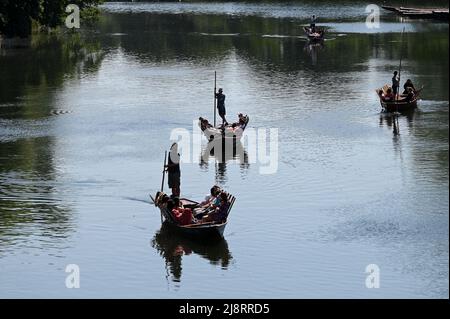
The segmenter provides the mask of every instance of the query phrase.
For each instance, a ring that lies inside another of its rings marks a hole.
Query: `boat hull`
[[[203,134],[209,141],[225,139],[228,140],[234,140],[238,141],[243,137],[244,131],[247,126],[250,118],[246,115],[244,117],[245,121],[243,125],[239,125],[235,128],[228,126],[224,128],[220,127],[215,127],[211,126],[207,127],[202,126],[202,122],[203,118],[200,118],[198,124]]]
[[[178,232],[186,236],[197,238],[223,238],[224,231],[227,223],[218,224],[210,225],[206,225],[203,227],[197,226],[193,226],[189,227],[176,225],[172,223],[168,222],[172,228],[173,227]]]
[[[222,139],[230,140],[234,140],[238,141],[242,138],[243,134],[243,132],[239,134],[229,134],[213,133],[209,132],[206,130],[204,131],[203,132],[204,136],[210,141]]]
[[[414,100],[410,102],[394,102],[388,103],[381,101],[381,105],[384,111],[387,112],[391,113],[396,112],[406,112],[411,111],[417,108],[417,100]]]
[[[167,214],[166,210],[160,208],[161,213],[165,222],[175,229],[181,234],[192,237],[216,237],[220,238],[223,237],[224,232],[227,222],[219,224],[206,224],[190,225],[182,226],[175,223],[172,220]]]

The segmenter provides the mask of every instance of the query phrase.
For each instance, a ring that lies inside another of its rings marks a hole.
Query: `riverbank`
[[[0,48],[2,49],[21,48],[25,48],[30,47],[31,43],[31,37],[25,38],[21,38],[17,37],[13,38],[3,38],[0,34]]]

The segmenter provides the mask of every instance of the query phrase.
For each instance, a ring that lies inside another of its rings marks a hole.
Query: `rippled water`
[[[0,297],[133,297],[146,298],[181,297],[352,298],[429,297],[448,298],[448,25],[421,21],[402,21],[383,12],[381,30],[364,29],[365,4],[320,5],[302,4],[142,4],[105,4],[99,25],[83,30],[81,36],[38,36],[30,49],[3,50],[0,57]],[[260,174],[265,165],[251,157],[249,146],[244,143],[246,157],[219,162],[198,163],[202,150],[190,155],[191,163],[182,163],[182,193],[188,198],[201,199],[216,182],[237,197],[222,242],[201,243],[179,236],[160,224],[159,212],[150,203],[148,196],[160,188],[162,162],[172,129],[183,128],[192,133],[194,120],[200,116],[211,118],[214,70],[218,76],[218,85],[224,88],[230,118],[241,111],[250,115],[249,129],[279,128],[278,167],[276,174]],[[400,58],[400,32],[407,25],[403,55],[403,76],[425,86],[417,112],[399,117],[400,134],[394,134],[392,116],[381,113],[374,89],[387,83]],[[329,29],[323,46],[309,46],[300,30],[313,10]],[[365,266],[375,263],[380,267],[381,289],[365,288]],[[66,264],[80,265],[81,289],[65,289]]]

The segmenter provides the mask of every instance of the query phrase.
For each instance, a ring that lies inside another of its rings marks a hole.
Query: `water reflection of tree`
[[[47,116],[51,113],[52,101],[54,94],[54,88],[61,87],[67,78],[78,76],[83,72],[95,72],[99,67],[103,57],[100,53],[100,43],[95,40],[89,40],[78,33],[69,35],[34,35],[30,47],[17,50],[5,49],[0,52],[0,97],[0,104],[4,105],[0,110],[0,118],[38,118]]]
[[[8,156],[0,158],[0,246],[7,246],[15,243],[16,239],[31,236],[41,236],[51,238],[66,238],[72,229],[72,223],[70,213],[70,204],[63,201],[58,194],[62,192],[55,181],[57,175],[54,168],[53,154],[54,140],[48,136],[43,138],[24,139],[0,144],[0,153]]]
[[[59,175],[55,162],[55,140],[46,133],[51,127],[47,127],[43,138],[41,134],[35,135],[28,125],[41,124],[40,120],[51,116],[55,107],[55,88],[60,88],[67,78],[79,76],[84,72],[96,72],[103,57],[98,54],[99,42],[88,40],[79,34],[65,35],[33,35],[30,47],[17,50],[7,49],[0,51],[0,119],[6,120],[1,128],[0,153],[0,246],[9,246],[29,236],[42,236],[48,238],[66,238],[73,229],[70,204],[63,196],[64,190],[57,180]]]
[[[208,260],[211,264],[219,266],[223,269],[227,269],[232,258],[231,254],[228,247],[227,241],[223,238],[211,240],[206,239],[200,241],[194,238],[186,237],[181,234],[172,226],[164,222],[162,226],[151,241],[152,247],[156,248],[165,261],[166,267],[170,273],[173,281],[178,282],[181,280],[182,270],[182,259],[184,255],[196,254]]]
[[[237,161],[241,169],[245,170],[250,167],[248,155],[241,141],[239,140],[227,139],[223,140],[219,139],[208,142],[203,149],[200,158],[199,164],[201,168],[208,168],[210,163],[210,159],[214,158],[215,176],[216,184],[222,184],[226,182],[227,178],[227,163],[231,161]]]

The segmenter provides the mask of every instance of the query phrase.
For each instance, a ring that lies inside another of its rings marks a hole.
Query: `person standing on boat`
[[[412,79],[407,79],[407,80],[404,85],[404,90],[403,94],[405,94],[405,95],[409,93],[409,89],[407,88],[410,88],[414,91],[412,92],[416,92],[416,90],[411,80]]]
[[[168,174],[168,185],[172,190],[172,197],[180,197],[180,178],[181,174],[180,169],[180,155],[178,152],[178,143],[173,143],[170,149],[168,159],[168,163],[166,166]]]
[[[226,121],[225,114],[226,116],[225,101],[225,96],[223,93],[223,89],[221,88],[220,87],[217,94],[216,92],[217,106],[217,107],[219,115],[222,119],[222,125],[226,125],[229,123]]]
[[[392,79],[392,88],[394,96],[395,98],[399,92],[399,87],[400,83],[397,70],[396,72],[395,70]]]
[[[311,32],[315,32],[315,27],[316,19],[317,19],[315,15],[312,15],[310,25]]]

